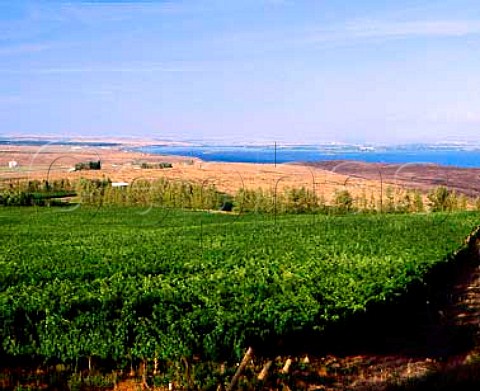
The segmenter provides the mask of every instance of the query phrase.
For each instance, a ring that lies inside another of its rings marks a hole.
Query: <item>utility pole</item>
[[[277,165],[277,143],[275,140],[274,147],[274,164],[276,168]]]

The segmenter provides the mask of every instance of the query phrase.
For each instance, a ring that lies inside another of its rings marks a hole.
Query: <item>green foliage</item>
[[[288,212],[293,213],[303,213],[314,212],[318,208],[318,204],[317,199],[315,195],[312,190],[307,189],[304,187],[297,188],[287,189],[286,194],[286,208]]]
[[[415,212],[424,212],[425,208],[424,209],[424,204],[422,194],[418,191],[414,191],[413,206]]]
[[[450,211],[455,209],[456,202],[456,198],[455,194],[442,185],[433,190],[428,194],[428,199],[430,202],[430,206],[431,210],[435,212],[440,211]]]
[[[33,214],[26,208],[2,209],[0,213],[0,266],[0,339],[3,352],[10,355],[27,355],[73,363],[79,358],[93,358],[118,362],[156,358],[170,362],[180,362],[183,357],[198,356],[209,359],[237,358],[248,344],[265,341],[272,337],[310,329],[322,329],[333,322],[365,309],[369,303],[388,300],[401,293],[410,282],[421,278],[428,269],[462,246],[463,239],[479,221],[478,213],[426,215],[348,215],[336,217],[306,215],[280,216],[274,219],[267,215],[230,215],[161,208],[104,208],[88,208],[84,206],[67,214],[54,208],[39,210]]]
[[[458,201],[457,210],[464,211],[468,209],[469,200],[467,196],[465,194],[461,194],[458,198]]]
[[[388,212],[386,213],[391,213],[396,211],[396,205],[394,191],[392,187],[391,186],[387,186],[385,193],[386,201],[384,207],[384,211]]]
[[[259,188],[255,190],[251,189],[241,189],[234,195],[234,210],[238,212],[266,214],[298,214],[318,212],[323,212],[325,209],[325,200],[321,197],[317,197],[313,191],[303,186],[298,188],[287,188],[282,190],[266,189]]]
[[[61,180],[55,180],[50,182],[45,180],[41,182],[37,180],[25,182],[20,182],[15,185],[11,184],[0,193],[0,205],[9,206],[38,206],[49,205],[55,202],[51,200],[77,196],[72,185],[69,180],[63,179]]]
[[[340,211],[345,212],[352,210],[353,206],[353,198],[348,190],[344,189],[345,190],[339,190],[335,192],[334,199],[334,204]]]
[[[82,178],[73,183],[66,179],[50,181],[33,181],[3,184],[3,189],[0,193],[0,205],[11,206],[35,206],[59,204],[64,205],[71,201],[85,205],[100,206],[104,205],[117,206],[132,206],[182,208],[187,209],[233,211],[240,213],[275,214],[334,213],[362,212],[371,213],[381,212],[396,213],[424,212],[423,195],[417,191],[405,191],[395,195],[392,186],[387,186],[383,204],[375,198],[373,191],[368,199],[365,189],[354,198],[347,189],[337,190],[334,194],[332,206],[327,204],[323,195],[319,196],[311,189],[305,187],[276,190],[271,188],[241,189],[234,195],[220,192],[213,183],[201,183],[183,180],[169,180],[165,178],[154,180],[137,179],[127,186],[113,187],[110,179],[104,177],[100,179],[88,179]],[[430,203],[429,211],[437,212],[442,211],[465,210],[475,203],[463,194],[459,196],[445,188],[440,187],[431,192],[428,196]],[[69,198],[66,203],[61,198]]]
[[[101,161],[99,160],[97,161],[92,161],[79,163],[75,164],[75,169],[76,171],[85,170],[100,170],[101,168]]]

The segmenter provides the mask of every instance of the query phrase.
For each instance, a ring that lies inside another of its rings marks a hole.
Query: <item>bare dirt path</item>
[[[394,389],[392,384],[403,384],[414,379],[421,379],[427,376],[439,377],[441,383],[443,375],[449,381],[467,376],[471,377],[469,363],[479,362],[480,344],[480,240],[471,236],[469,250],[459,254],[456,260],[449,265],[437,268],[427,279],[428,286],[413,291],[407,299],[398,307],[376,309],[358,322],[351,322],[342,331],[346,337],[343,341],[347,349],[343,355],[344,346],[338,346],[339,355],[333,354],[313,360],[312,365],[317,367],[316,372],[323,375],[322,384],[309,384],[307,390],[386,390]],[[412,386],[409,390],[427,389],[420,382],[418,387]],[[476,380],[480,385],[480,373]]]

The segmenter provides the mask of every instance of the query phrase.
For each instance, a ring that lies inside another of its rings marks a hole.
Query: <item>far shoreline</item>
[[[51,140],[36,140],[35,145],[25,146],[26,138],[19,146],[14,143],[0,145],[0,180],[9,180],[15,178],[23,180],[62,178],[77,179],[81,177],[92,178],[108,178],[116,182],[131,182],[140,177],[153,180],[161,178],[177,180],[189,180],[214,183],[223,191],[232,193],[243,187],[252,189],[261,188],[312,186],[312,183],[323,186],[331,193],[355,180],[357,188],[364,188],[376,192],[385,184],[420,190],[425,193],[435,187],[442,186],[471,197],[480,197],[480,168],[413,162],[401,163],[367,162],[360,159],[337,159],[333,155],[329,160],[305,161],[278,161],[276,165],[271,161],[254,162],[215,160],[207,160],[197,156],[148,153],[138,148],[147,144],[118,143],[119,139],[103,139],[91,140],[72,140],[68,143]],[[75,163],[93,160],[102,160],[102,171],[70,172]],[[164,162],[174,163],[172,169],[158,170],[140,169],[143,162],[147,164],[156,164]],[[13,161],[18,161],[18,167],[10,170],[9,165]],[[182,151],[188,150],[191,146],[181,145]],[[244,151],[249,147],[237,147]],[[102,146],[91,146],[99,142]],[[164,148],[174,149],[173,145]]]

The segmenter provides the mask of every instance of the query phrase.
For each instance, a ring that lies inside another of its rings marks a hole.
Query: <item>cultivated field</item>
[[[334,162],[315,165],[283,164],[209,163],[187,157],[153,156],[114,147],[69,146],[49,144],[42,147],[4,146],[0,154],[0,206],[0,224],[0,360],[8,364],[0,372],[0,387],[19,390],[23,388],[100,389],[116,387],[122,391],[142,388],[217,389],[239,387],[246,389],[384,389],[396,382],[408,388],[407,379],[427,379],[429,374],[465,374],[467,381],[478,381],[465,363],[475,361],[480,310],[477,235],[465,239],[480,223],[479,212],[458,212],[476,207],[476,182],[467,180],[477,171],[426,166],[382,167],[352,162]],[[101,169],[74,170],[76,165],[100,161]],[[449,189],[429,198],[426,193],[439,186]],[[233,212],[220,212],[226,199],[232,204]],[[237,367],[248,347],[254,351]],[[335,199],[338,192],[347,191],[350,196]],[[455,190],[472,198],[453,197]],[[127,187],[114,187],[114,182],[125,182]],[[448,384],[441,376],[432,381]],[[7,167],[13,159],[19,166]]]
[[[249,346],[265,362],[292,349],[299,355],[310,354],[315,340],[343,325],[371,308],[388,303],[392,305],[425,278],[428,272],[466,246],[465,239],[480,222],[479,213],[444,213],[408,215],[347,215],[338,217],[317,215],[280,216],[252,214],[235,215],[153,208],[89,208],[80,205],[76,208],[0,208],[1,251],[0,334],[3,361],[18,358],[43,365],[64,364],[72,374],[97,368],[122,374],[129,367],[143,370],[145,383],[207,388],[230,382],[233,374],[231,369]],[[311,385],[323,381],[318,377],[310,379]],[[185,375],[187,369],[199,371],[194,375]],[[404,345],[404,349],[407,356],[411,346]]]

